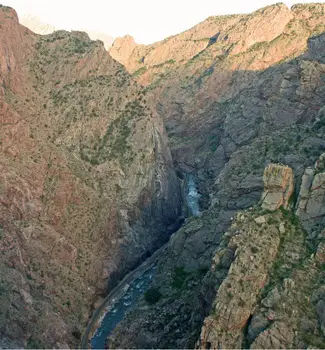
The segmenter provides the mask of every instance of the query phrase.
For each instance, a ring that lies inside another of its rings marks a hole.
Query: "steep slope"
[[[86,33],[61,31],[45,36],[38,36],[19,24],[15,10],[0,6],[0,122],[0,249],[2,253],[0,266],[1,314],[0,323],[1,347],[61,347],[76,346],[90,314],[92,304],[142,259],[168,239],[169,234],[177,227],[181,208],[179,183],[174,172],[162,125],[158,117],[146,99],[144,91],[131,79],[122,66],[107,55],[102,43],[90,41]]]

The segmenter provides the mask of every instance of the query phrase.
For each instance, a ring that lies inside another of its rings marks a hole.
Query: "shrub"
[[[179,289],[181,289],[183,286],[185,281],[189,274],[189,273],[185,271],[183,267],[179,267],[175,268],[173,276],[172,287]]]
[[[151,304],[155,304],[156,303],[161,299],[162,295],[159,290],[160,289],[154,288],[150,288],[145,292],[144,297],[147,303]]]
[[[27,340],[27,349],[40,349],[44,348],[44,347],[41,342],[36,339],[35,339],[31,337]]]

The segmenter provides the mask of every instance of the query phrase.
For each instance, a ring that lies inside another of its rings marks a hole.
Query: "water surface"
[[[199,194],[195,183],[194,176],[190,174],[188,177],[188,189],[186,198],[188,207],[189,207],[190,211],[193,216],[198,216],[200,215],[200,211],[199,202],[200,194]]]
[[[127,283],[124,288],[124,291],[120,297],[113,300],[100,325],[97,329],[93,337],[90,342],[92,349],[104,349],[106,344],[106,340],[118,324],[124,317],[126,313],[132,309],[135,305],[138,299],[149,287],[152,281],[156,269],[155,265],[147,269],[144,273],[128,285]]]

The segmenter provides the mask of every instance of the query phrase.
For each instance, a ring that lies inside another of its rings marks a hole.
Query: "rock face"
[[[133,58],[132,53],[136,46],[136,44],[134,40],[130,35],[127,35],[121,38],[117,38],[114,42],[114,45],[111,47],[109,51],[111,56],[119,62],[123,64],[125,66],[127,66],[129,60]]]
[[[265,170],[263,175],[264,187],[264,191],[262,195],[262,208],[273,211],[279,209],[281,206],[286,209],[288,208],[288,203],[291,195],[292,195],[294,187],[293,182],[293,174],[292,169],[286,166],[275,164],[270,164]]]
[[[12,343],[16,347],[55,347],[59,348],[76,347],[91,311],[91,305],[142,259],[168,239],[170,233],[177,228],[177,222],[181,209],[180,189],[173,167],[162,123],[152,107],[146,100],[145,93],[129,75],[120,64],[107,55],[102,43],[91,41],[85,33],[60,31],[44,36],[37,35],[20,25],[14,10],[0,6],[0,13],[0,228],[0,295],[1,315],[0,319],[1,347]]]
[[[302,221],[304,227],[310,231],[317,226],[322,227],[325,223],[325,154],[323,153],[315,164],[314,168],[310,167],[306,169],[302,178],[296,213]]]

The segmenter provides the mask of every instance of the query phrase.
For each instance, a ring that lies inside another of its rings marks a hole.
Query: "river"
[[[149,287],[153,278],[156,266],[150,266],[142,275],[134,280],[128,285],[125,286],[124,291],[116,300],[112,301],[107,310],[100,324],[90,342],[92,349],[101,349],[105,348],[107,338],[108,338],[111,333],[122,319],[124,318],[125,314],[129,311],[135,306],[138,299]]]
[[[193,216],[198,216],[200,215],[200,211],[199,202],[200,195],[198,192],[194,178],[193,174],[189,174],[188,177],[187,189],[187,193],[186,197],[188,208],[189,206],[190,211]]]
[[[118,324],[124,317],[135,305],[140,296],[148,290],[155,274],[157,259],[162,250],[165,249],[165,245],[157,251],[140,266],[125,277],[120,283],[108,296],[100,308],[96,310],[84,336],[81,344],[83,348],[87,346],[88,338],[94,325],[99,324],[90,341],[90,345],[92,349],[105,349],[107,339]],[[194,175],[188,175],[187,182],[187,188],[186,199],[191,215],[196,216],[200,216],[199,200],[200,196],[196,187]]]

